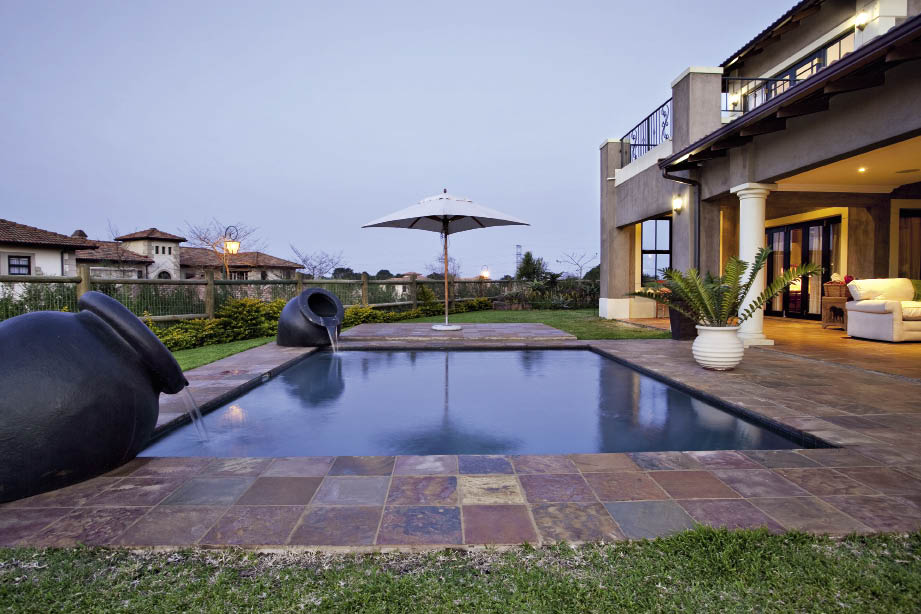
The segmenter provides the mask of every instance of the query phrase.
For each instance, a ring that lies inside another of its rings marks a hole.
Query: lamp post
[[[225,270],[225,279],[229,279],[229,255],[233,255],[238,253],[240,247],[239,234],[239,230],[234,226],[229,226],[224,229],[222,240],[222,259]]]

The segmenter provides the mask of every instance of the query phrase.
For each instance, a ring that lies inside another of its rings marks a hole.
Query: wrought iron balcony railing
[[[787,90],[799,81],[789,78],[758,78],[736,77],[724,77],[721,99],[721,110],[723,118],[731,121],[759,107]]]
[[[644,155],[663,142],[672,138],[672,99],[669,99],[622,137],[621,160],[622,167]]]

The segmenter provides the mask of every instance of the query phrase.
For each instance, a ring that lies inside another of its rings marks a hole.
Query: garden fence
[[[290,280],[217,280],[210,271],[204,279],[169,280],[159,279],[113,279],[91,278],[87,267],[81,265],[78,277],[0,276],[0,321],[28,312],[47,310],[76,312],[78,297],[90,290],[97,290],[115,298],[139,316],[149,316],[154,321],[173,321],[197,318],[210,318],[229,300],[249,297],[265,301],[292,298],[308,287],[323,288],[336,295],[345,306],[365,306],[375,308],[408,309],[421,305],[428,288],[436,301],[444,300],[444,280],[419,279],[378,281],[369,279],[366,274],[359,280],[308,279],[301,274]],[[449,300],[462,301],[482,297],[490,298],[501,308],[560,307],[584,307],[597,305],[598,282],[578,280],[562,280],[552,284],[514,280],[454,280],[449,283]]]

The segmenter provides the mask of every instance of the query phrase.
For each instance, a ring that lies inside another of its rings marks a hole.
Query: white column
[[[748,263],[752,263],[759,249],[765,246],[765,216],[766,200],[769,193],[777,187],[773,184],[747,183],[732,187],[730,192],[738,195],[740,203],[739,230],[739,257]],[[758,345],[773,345],[774,341],[765,337],[763,329],[763,308],[742,324],[738,334],[745,346]],[[745,309],[765,288],[765,272],[763,268],[756,277],[755,281],[743,302],[740,311]]]

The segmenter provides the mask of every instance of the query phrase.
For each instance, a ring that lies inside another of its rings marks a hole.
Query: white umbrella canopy
[[[402,228],[438,232],[443,236],[444,247],[445,319],[445,324],[432,326],[436,330],[460,330],[460,326],[448,324],[448,235],[470,230],[495,226],[516,225],[529,225],[527,222],[475,203],[469,199],[448,194],[445,188],[444,193],[423,199],[418,203],[363,225],[363,228],[377,227]]]

